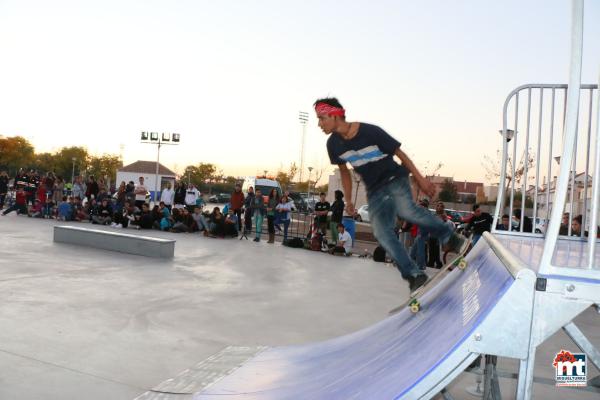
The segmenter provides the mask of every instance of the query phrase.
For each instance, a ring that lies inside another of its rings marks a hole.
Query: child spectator
[[[225,236],[228,236],[237,237],[238,233],[238,218],[233,209],[231,207],[228,211],[228,212],[227,216],[225,220],[224,231]]]
[[[63,196],[62,199],[58,207],[58,214],[57,219],[61,221],[68,221],[72,220],[73,211],[72,206],[72,200],[70,197],[68,202],[67,200],[67,196]]]
[[[337,245],[330,250],[331,254],[343,254],[347,256],[351,255],[352,251],[353,244],[352,239],[349,233],[345,229],[344,225],[341,223],[337,224],[338,236]]]

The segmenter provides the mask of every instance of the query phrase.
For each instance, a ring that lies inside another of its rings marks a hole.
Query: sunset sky
[[[301,135],[298,111],[311,112],[307,129],[305,167],[331,169],[325,148],[326,138],[317,126],[311,107],[316,97],[337,96],[347,110],[348,119],[378,124],[403,143],[403,148],[423,170],[442,162],[441,174],[464,180],[485,181],[481,165],[485,155],[493,156],[500,145],[501,112],[504,99],[513,88],[524,83],[566,83],[568,76],[570,2],[565,0],[484,2],[480,1],[233,1],[62,1],[0,0],[0,135],[27,137],[39,151],[52,151],[64,146],[84,145],[94,154],[123,152],[124,161],[156,160],[155,148],[139,143],[140,131],[180,132],[182,145],[163,148],[160,161],[179,172],[188,164],[214,162],[228,175],[242,176],[285,168],[292,162],[299,163]],[[597,84],[600,61],[600,1],[586,1],[583,82]]]

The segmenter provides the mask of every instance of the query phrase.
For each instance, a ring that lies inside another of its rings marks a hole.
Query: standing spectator
[[[166,187],[162,191],[160,199],[165,205],[169,210],[171,210],[174,203],[174,199],[175,193],[171,186],[171,182],[167,182],[167,183]]]
[[[57,176],[54,181],[53,187],[52,190],[52,202],[58,206],[63,200],[65,183],[61,176]]]
[[[571,236],[582,236],[582,223],[583,219],[581,214],[580,214],[573,218],[571,225]],[[588,231],[585,231],[584,234],[585,237],[588,237],[589,233]]]
[[[430,235],[428,242],[428,257],[427,266],[432,267],[441,268],[443,265],[440,255],[440,244],[437,238]],[[445,211],[445,206],[443,202],[439,201],[436,204],[436,210],[435,208],[436,216],[438,217],[445,223],[448,221]],[[454,225],[452,225],[452,229],[454,230]]]
[[[255,220],[256,234],[254,241],[259,242],[262,231],[262,227],[264,218],[266,211],[263,197],[260,189],[256,189],[256,194],[251,204],[252,212]]]
[[[0,171],[0,210],[3,210],[5,201],[8,191],[9,178],[6,171],[2,170],[4,171]]]
[[[280,222],[283,222],[284,226],[284,235],[283,239],[284,243],[287,241],[288,229],[291,221],[290,217],[290,213],[292,209],[293,201],[289,201],[287,196],[285,193],[281,198],[279,203],[275,209],[280,212]]]
[[[130,203],[131,205],[135,205],[135,185],[133,181],[129,181],[126,186],[125,193],[126,201]]]
[[[10,207],[3,211],[1,215],[4,216],[13,211],[15,211],[19,214],[27,214],[27,204],[26,195],[25,191],[23,187],[19,187],[16,192],[16,196],[15,203]]]
[[[251,205],[254,201],[255,193],[254,195],[254,190],[252,186],[250,186],[244,201],[244,206],[245,210],[244,215],[244,226],[245,224],[244,230],[246,233],[251,232],[252,228],[252,210]]]
[[[180,181],[175,182],[174,195],[174,207],[177,208],[183,208],[185,203],[186,191],[186,184]]]
[[[332,213],[331,218],[330,226],[332,242],[334,245],[338,243],[337,242],[339,236],[337,228],[338,224],[342,223],[343,213],[345,205],[343,199],[344,196],[342,190],[335,190],[334,195],[335,199],[330,209]]]
[[[97,182],[96,181],[94,176],[90,176],[88,179],[86,191],[86,196],[88,199],[88,201],[93,198],[95,199],[97,196],[99,192],[99,186]]]
[[[484,232],[490,232],[493,221],[493,217],[488,213],[482,211],[479,204],[475,204],[473,207],[473,215],[468,225],[468,229],[473,232],[473,245],[475,245],[480,238]]]
[[[144,177],[139,176],[139,184],[135,186],[134,192],[135,194],[135,203],[136,207],[141,208],[146,202],[147,189],[145,186],[144,181]]]
[[[117,214],[121,214],[122,210],[125,205],[125,203],[127,200],[126,192],[127,188],[125,181],[121,181],[119,188],[117,189],[116,198],[116,202],[114,212],[115,216]]]
[[[274,243],[275,233],[275,226],[274,222],[275,218],[276,208],[279,201],[278,191],[274,187],[269,194],[267,206],[267,216],[268,230],[269,238],[267,243]]]
[[[325,193],[321,192],[319,196],[320,196],[320,201],[315,204],[315,213],[317,217],[319,229],[325,238],[327,231],[327,224],[328,214],[331,207],[330,203],[326,201],[326,197]]]
[[[33,205],[35,200],[36,196],[37,187],[39,182],[33,170],[29,170],[31,171],[27,172],[24,178],[25,188],[26,200],[27,204]]]
[[[188,211],[193,212],[200,194],[198,190],[192,182],[188,187],[186,191],[185,200],[185,204]]]
[[[410,254],[411,258],[415,261],[417,265],[421,270],[425,270],[426,266],[426,244],[429,237],[429,232],[413,223],[413,228],[416,232],[415,240],[410,250]],[[429,200],[423,197],[419,204],[422,207],[428,212]]]
[[[86,186],[81,176],[76,176],[73,184],[72,191],[72,195],[74,198],[78,198],[82,201],[85,197],[86,190]]]
[[[234,191],[231,196],[231,208],[234,212],[237,217],[238,223],[238,231],[242,230],[241,229],[241,219],[242,209],[244,205],[244,195],[241,189],[240,184],[236,184]]]

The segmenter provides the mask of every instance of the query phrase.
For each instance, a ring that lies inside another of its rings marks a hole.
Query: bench
[[[124,233],[70,226],[54,226],[54,242],[68,243],[86,247],[90,247],[119,252],[146,256],[150,257],[171,258],[174,256],[175,240],[133,235]]]

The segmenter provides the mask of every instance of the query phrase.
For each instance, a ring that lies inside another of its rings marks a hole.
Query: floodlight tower
[[[163,133],[159,136],[159,132],[150,132],[143,131],[141,134],[141,143],[148,144],[152,144],[157,145],[157,158],[155,172],[155,187],[154,185],[155,192],[153,198],[155,205],[158,198],[158,194],[159,190],[158,185],[159,163],[160,159],[160,151],[161,145],[178,145],[180,141],[180,134],[176,133]]]
[[[300,165],[299,170],[300,172],[299,181],[302,182],[304,166],[304,155],[305,145],[306,129],[306,125],[308,121],[309,117],[308,112],[299,111],[299,117],[300,123],[302,126],[301,144]]]

